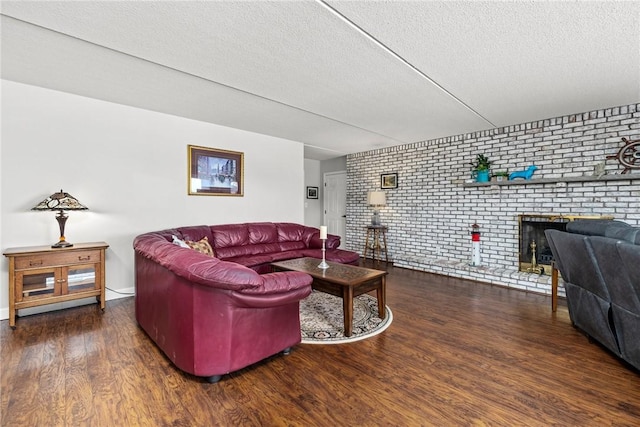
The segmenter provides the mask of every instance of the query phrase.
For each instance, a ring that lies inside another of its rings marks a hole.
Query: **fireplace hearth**
[[[553,229],[565,231],[568,222],[578,219],[612,219],[612,216],[589,216],[555,215],[524,214],[518,216],[519,222],[519,270],[521,271],[545,275],[551,275],[553,256],[547,240],[544,231],[548,229]]]

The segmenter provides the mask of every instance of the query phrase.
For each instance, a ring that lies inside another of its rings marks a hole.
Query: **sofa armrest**
[[[261,276],[264,280],[263,285],[258,287],[245,289],[232,293],[232,298],[240,305],[247,307],[270,307],[288,304],[297,302],[309,295],[311,292],[312,277],[305,273],[297,272],[279,272],[265,274]]]
[[[340,246],[341,238],[340,236],[331,234],[327,234],[327,239],[325,245],[326,249],[335,249]],[[309,249],[322,249],[322,241],[319,237],[319,232],[311,237],[309,244]]]
[[[247,267],[235,263],[223,261],[200,253],[191,249],[182,248],[169,242],[156,242],[151,246],[140,245],[134,249],[141,255],[162,266],[177,275],[195,283],[220,289],[235,290],[262,286],[263,280],[258,273]]]
[[[259,288],[262,284],[262,280],[259,274],[253,270],[249,268],[236,263],[213,259],[205,255],[201,255],[206,258],[199,262],[195,262],[187,267],[188,269],[187,273],[184,277],[195,283],[216,288],[239,291],[254,288]]]

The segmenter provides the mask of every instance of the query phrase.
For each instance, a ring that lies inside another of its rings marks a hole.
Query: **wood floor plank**
[[[73,420],[81,424],[87,424],[94,416],[93,394],[94,390],[89,374],[91,355],[87,350],[85,339],[86,324],[93,319],[80,315],[67,318],[66,325],[66,339],[64,345],[64,350],[61,355],[64,362],[65,371],[64,392],[66,399],[66,420]]]
[[[572,327],[566,306],[562,301],[556,314],[551,312],[549,297],[475,282],[389,267],[387,302],[393,313],[393,323],[384,333],[366,340],[340,345],[297,345],[289,356],[278,355],[226,376],[215,385],[177,370],[135,322],[134,298],[109,301],[104,314],[90,306],[19,318],[16,331],[9,329],[7,320],[0,322],[1,426],[51,425],[150,426],[235,425],[252,426],[433,425],[640,426],[640,374]]]

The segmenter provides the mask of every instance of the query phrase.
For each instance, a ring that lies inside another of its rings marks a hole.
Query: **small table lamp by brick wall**
[[[386,197],[385,192],[381,191],[370,191],[368,194],[368,204],[374,207],[374,213],[371,220],[371,226],[380,226],[381,222],[379,214],[379,208],[386,206]]]
[[[71,243],[67,242],[64,234],[65,224],[68,217],[64,211],[75,210],[88,210],[88,208],[83,205],[75,198],[62,190],[53,194],[31,209],[31,210],[42,211],[58,211],[56,218],[58,222],[60,231],[60,237],[58,242],[51,247],[54,248],[61,248],[74,246]]]

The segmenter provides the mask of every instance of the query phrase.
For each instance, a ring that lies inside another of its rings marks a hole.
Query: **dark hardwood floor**
[[[395,320],[384,333],[367,340],[341,345],[298,345],[289,356],[279,355],[227,376],[215,385],[177,371],[135,323],[133,298],[109,301],[103,315],[94,305],[19,318],[16,331],[9,328],[8,321],[1,321],[1,426],[354,426],[445,426],[452,425],[535,426],[562,425],[571,426],[640,425],[640,375],[572,327],[563,301],[556,314],[551,313],[550,298],[485,284],[389,267],[387,301]]]

